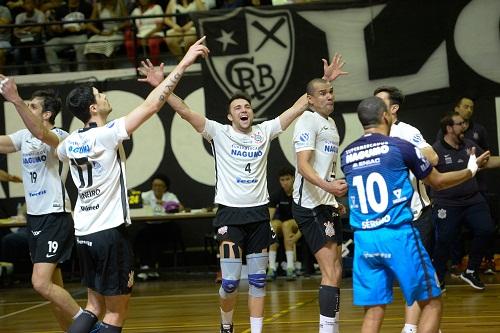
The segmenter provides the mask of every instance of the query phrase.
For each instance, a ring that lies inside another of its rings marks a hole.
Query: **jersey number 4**
[[[361,175],[353,177],[353,184],[356,188],[359,200],[361,212],[365,214],[369,213],[368,205],[373,212],[382,213],[388,208],[389,197],[387,185],[382,175],[376,172],[372,172],[366,177],[365,181]],[[377,199],[375,192],[376,187],[378,190],[379,196]]]
[[[88,157],[82,157],[84,158],[79,158],[71,159],[71,164],[73,165],[77,168],[80,182],[80,184],[79,188],[83,188],[92,186],[93,183],[92,178],[92,163],[88,161]],[[84,176],[85,170],[87,175],[86,180]]]

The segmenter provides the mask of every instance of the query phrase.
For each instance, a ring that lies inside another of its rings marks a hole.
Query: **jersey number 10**
[[[356,188],[360,204],[361,212],[365,214],[369,213],[368,204],[371,210],[377,213],[382,213],[387,209],[389,197],[388,193],[388,189],[385,180],[381,174],[376,172],[371,172],[367,177],[365,183],[362,176],[360,175],[353,177],[353,184]],[[377,187],[379,194],[379,198],[378,201],[375,192],[375,186]]]

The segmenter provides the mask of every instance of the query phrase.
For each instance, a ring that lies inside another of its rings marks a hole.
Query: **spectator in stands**
[[[125,21],[104,21],[99,26],[94,23],[88,23],[88,30],[94,34],[89,39],[85,46],[84,53],[92,66],[97,69],[104,69],[111,68],[110,58],[117,48],[123,44],[124,39],[123,30],[129,23]],[[123,0],[103,0],[94,3],[91,19],[106,19],[124,17],[128,16]]]
[[[65,49],[72,48],[74,49],[79,71],[86,69],[84,50],[87,39],[87,24],[82,22],[71,22],[89,19],[92,12],[92,6],[84,0],[68,0],[55,9],[54,16],[48,20],[61,21],[65,23],[61,25],[51,25],[49,29],[53,36],[45,45],[45,53],[46,59],[50,66],[51,72],[61,72],[61,62],[57,53]]]
[[[14,51],[15,63],[20,66],[18,73],[21,74],[27,74],[26,68],[30,68],[30,73],[34,71],[36,73],[40,73],[40,64],[42,63],[44,55],[42,47],[42,26],[38,25],[39,26],[32,26],[16,27],[14,30],[14,42],[16,47]],[[24,11],[15,16],[15,25],[30,24],[40,24],[45,22],[45,16],[43,12],[36,8],[35,0],[24,0]],[[33,68],[31,65],[27,66],[23,63],[31,59],[30,63],[34,65]]]
[[[3,28],[0,31],[0,72],[4,73],[4,67],[6,62],[6,58],[8,50],[11,49],[11,30]],[[4,6],[0,6],[0,26],[10,24],[12,23],[12,17],[9,9]]]
[[[280,189],[271,193],[269,205],[271,220],[271,224],[277,236],[282,236],[285,249],[287,268],[286,275],[288,280],[295,280],[296,276],[294,263],[295,251],[295,245],[302,233],[298,230],[298,226],[292,215],[293,185],[295,178],[295,171],[293,167],[285,167],[280,170],[279,175]],[[269,246],[269,265],[267,273],[267,280],[271,281],[275,279],[277,270],[276,264],[277,250],[279,246],[278,237],[276,237],[275,242]]]
[[[170,0],[167,6],[166,13],[169,16],[165,18],[165,24],[171,28],[167,31],[165,40],[171,54],[180,59],[185,52],[197,39],[196,32],[193,21],[190,20],[188,13],[193,12],[207,10],[202,0]]]
[[[10,1],[2,2],[3,5],[5,2],[5,5],[9,10],[11,14],[12,17],[15,17],[20,13],[24,11],[23,5],[24,7],[24,1],[22,0],[12,0],[14,1]]]
[[[135,64],[136,58],[136,46],[141,45],[145,51],[145,46],[148,46],[149,52],[149,57],[154,65],[159,65],[159,60],[160,48],[164,35],[162,31],[163,27],[163,17],[159,17],[155,18],[138,18],[134,19],[137,30],[136,39],[135,41],[131,32],[126,34],[125,39],[125,45],[127,53],[127,56],[131,62]],[[139,0],[139,6],[132,11],[131,16],[141,17],[141,16],[164,15],[163,11],[160,5],[156,4],[154,0]]]
[[[153,279],[159,277],[158,268],[160,255],[165,243],[180,237],[180,227],[174,222],[166,223],[156,222],[148,222],[142,224],[141,228],[137,233],[135,241],[136,254],[139,260],[140,266],[140,271],[137,276],[142,280]],[[142,193],[143,206],[147,207],[151,207],[154,215],[183,210],[183,207],[176,195],[169,191],[170,185],[170,179],[165,175],[161,174],[157,174],[152,177],[152,190]]]

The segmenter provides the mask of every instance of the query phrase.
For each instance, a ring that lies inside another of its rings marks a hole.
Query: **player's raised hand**
[[[20,97],[17,90],[17,87],[13,78],[9,78],[1,74],[0,75],[0,94],[2,94],[5,99],[10,102],[14,102],[20,99]]]
[[[335,53],[335,55],[333,56],[331,64],[328,64],[328,62],[326,59],[322,59],[323,63],[324,71],[323,79],[331,82],[335,80],[338,76],[342,75],[346,75],[349,73],[344,71],[343,72],[342,68],[345,64],[345,63],[342,59],[342,55]]]
[[[199,56],[206,58],[210,52],[208,48],[204,45],[203,44],[206,38],[206,36],[204,36],[198,40],[189,48],[187,52],[184,56],[180,63],[186,66],[189,66],[193,64]]]
[[[159,85],[163,81],[164,77],[164,63],[162,63],[156,68],[148,58],[146,61],[141,61],[141,66],[137,69],[140,74],[144,76],[144,77],[138,79],[138,81],[143,82],[149,83],[151,86],[155,87]]]
[[[484,167],[485,167],[488,162],[490,157],[491,157],[491,153],[488,149],[488,151],[486,151],[482,154],[479,156],[478,156],[476,161],[478,166],[480,169]]]

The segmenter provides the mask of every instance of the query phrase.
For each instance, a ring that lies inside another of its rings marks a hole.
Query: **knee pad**
[[[339,310],[340,302],[340,288],[326,285],[320,285],[319,292],[319,296],[320,314],[323,316],[333,318]]]
[[[264,297],[266,294],[265,288],[266,282],[266,271],[268,260],[268,253],[254,253],[246,256],[248,269],[249,294],[254,297]]]
[[[225,299],[230,298],[236,296],[237,290],[239,284],[241,272],[242,264],[241,258],[221,258],[220,261],[222,277],[222,282],[221,287],[219,291],[220,296]]]

